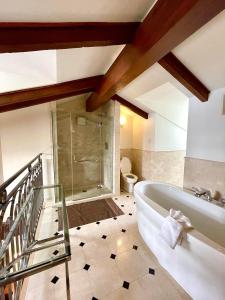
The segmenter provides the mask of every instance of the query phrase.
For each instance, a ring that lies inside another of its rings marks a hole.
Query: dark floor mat
[[[69,228],[71,228],[102,220],[125,214],[123,212],[115,203],[111,198],[107,198],[109,199],[104,199],[87,202],[67,206],[68,219],[69,223]],[[60,207],[58,211],[59,217],[59,230],[62,230],[63,226],[62,214],[62,210]]]

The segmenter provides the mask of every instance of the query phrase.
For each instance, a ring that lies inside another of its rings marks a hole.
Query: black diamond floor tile
[[[124,229],[120,230],[124,233],[126,232],[126,229]]]
[[[138,249],[138,246],[134,245],[133,244],[133,249],[136,250]]]
[[[115,259],[116,257],[116,255],[115,254],[111,254],[110,258]]]
[[[57,255],[59,252],[60,251],[56,250],[52,253],[55,255]]]
[[[125,281],[123,283],[123,288],[128,289],[129,289],[129,284],[130,286],[129,282]]]
[[[53,235],[56,236],[60,235],[59,234],[59,232],[57,232]]]
[[[59,277],[55,276],[54,276],[51,281],[53,284],[56,284],[59,279]]]
[[[132,216],[132,213],[129,213],[129,216]]]
[[[124,207],[124,205],[121,205],[121,207]]]
[[[75,229],[80,230],[82,228],[79,226]]]
[[[128,195],[125,197],[129,198],[131,196]]]
[[[98,225],[101,223],[98,221],[95,223]]]
[[[78,245],[82,247],[86,244],[83,242],[82,242]]]
[[[112,218],[115,220],[117,220],[117,217]]]
[[[58,219],[56,219],[55,222],[58,222]]]
[[[84,269],[88,271],[90,267],[90,265],[86,264],[85,265],[83,269]]]
[[[149,268],[149,274],[155,275],[155,270],[151,268]]]
[[[106,239],[108,237],[106,235],[102,235],[102,239]]]
[[[98,298],[94,297],[92,297],[92,300],[98,300]]]

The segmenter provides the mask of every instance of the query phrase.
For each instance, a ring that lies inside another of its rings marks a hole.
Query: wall
[[[52,181],[52,171],[51,162],[52,158],[51,123],[51,116],[50,109],[48,104],[44,104],[42,105],[34,106],[29,108],[21,109],[1,114],[0,119],[0,130],[1,146],[3,177],[5,181],[40,152],[45,153],[44,162],[44,169],[45,183]]]
[[[147,179],[155,181],[159,181],[181,186],[183,185],[184,160],[186,144],[186,131],[156,113],[151,113],[149,120],[144,120],[139,117],[135,117],[133,123],[133,170],[140,180],[145,180]]]
[[[225,184],[224,186],[225,178],[225,115],[223,115],[223,100],[225,93],[225,88],[212,91],[208,101],[204,103],[199,102],[195,97],[190,99],[187,146],[187,156],[185,160],[184,187],[201,186],[209,189],[213,192],[218,191],[225,197]]]
[[[125,108],[121,106],[120,107],[120,115],[124,116],[126,119],[126,124],[122,126],[120,126],[120,146],[119,144],[120,150],[120,157],[126,156],[127,157],[132,161],[132,157],[133,139],[133,115]]]
[[[1,131],[0,134],[0,186],[2,184],[4,180],[3,177],[3,165],[2,158],[1,143]]]
[[[130,158],[132,162],[133,173],[137,175],[140,181],[146,179],[165,182],[181,186],[183,185],[184,160],[186,144],[186,131],[182,128],[173,123],[167,119],[156,113],[151,113],[149,119],[144,119],[134,114],[128,116],[122,111],[121,113],[127,117],[127,123],[120,130],[121,134],[120,138],[121,142],[121,151],[120,149],[121,156],[126,156]]]

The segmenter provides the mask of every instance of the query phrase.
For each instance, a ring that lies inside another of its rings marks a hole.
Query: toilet
[[[133,191],[134,184],[137,182],[138,178],[137,176],[131,173],[131,162],[129,158],[127,157],[122,157],[121,161],[120,161],[121,179],[121,185],[123,190],[127,192],[132,193]]]

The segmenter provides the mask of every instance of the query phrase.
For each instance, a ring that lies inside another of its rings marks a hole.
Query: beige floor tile
[[[121,277],[117,266],[115,260],[106,258],[108,259],[104,259],[96,265],[91,266],[89,273],[93,292],[96,298],[100,298],[101,299],[105,297],[105,296],[121,286],[123,281]]]

